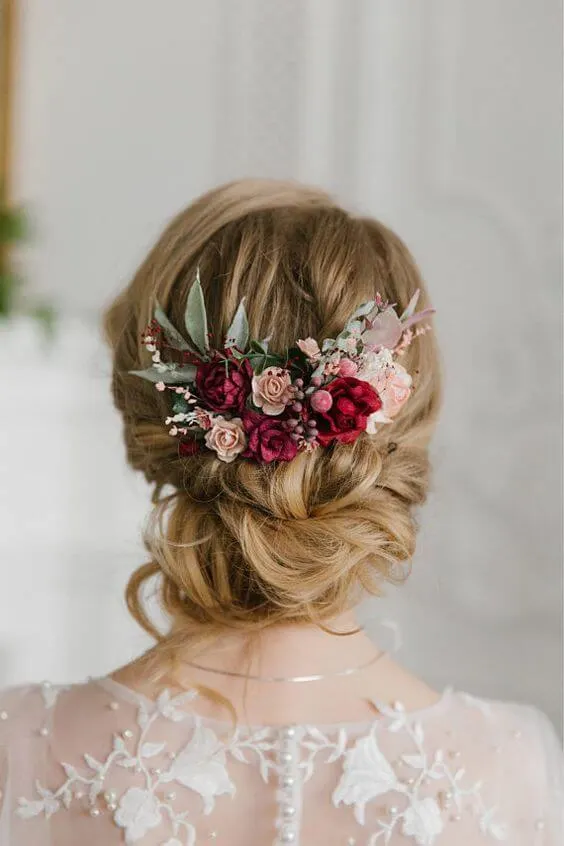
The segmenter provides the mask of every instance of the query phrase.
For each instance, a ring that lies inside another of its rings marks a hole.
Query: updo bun
[[[350,216],[323,193],[291,183],[249,180],[226,185],[200,198],[171,222],[132,280],[107,311],[104,324],[114,357],[112,386],[115,402],[123,417],[128,461],[154,485],[154,510],[145,539],[151,560],[133,575],[127,589],[128,606],[141,625],[164,642],[195,632],[211,635],[228,626],[248,631],[281,622],[326,623],[356,602],[363,591],[378,593],[384,581],[401,580],[414,551],[416,530],[413,508],[425,502],[429,477],[428,446],[439,404],[439,366],[433,333],[420,336],[405,353],[405,366],[415,377],[415,392],[393,424],[381,427],[376,436],[361,435],[355,443],[300,454],[290,463],[261,465],[242,459],[226,465],[208,451],[180,458],[177,441],[165,429],[166,399],[151,385],[127,373],[147,364],[141,336],[158,300],[173,323],[181,328],[188,290],[199,267],[214,342],[220,343],[241,298],[245,297],[252,338],[270,336],[272,349],[281,349],[303,337],[334,337],[358,305],[378,293],[404,309],[417,288],[422,288],[422,307],[428,304],[422,280],[406,246],[380,222]],[[172,623],[171,634],[159,635],[145,612],[141,595],[145,581],[158,575],[162,604]]]

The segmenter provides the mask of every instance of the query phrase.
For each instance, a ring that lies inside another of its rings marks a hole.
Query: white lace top
[[[438,704],[419,712],[406,714],[400,702],[391,707],[375,702],[382,716],[369,724],[328,726],[238,727],[199,717],[197,695],[192,691],[173,697],[164,689],[154,702],[106,678],[63,689],[46,684],[0,693],[0,846],[112,846],[123,843],[144,846],[271,846],[276,843],[321,846],[477,846],[502,842],[517,846],[562,846],[564,842],[564,759],[556,736],[547,719],[533,708],[490,702],[447,690]]]

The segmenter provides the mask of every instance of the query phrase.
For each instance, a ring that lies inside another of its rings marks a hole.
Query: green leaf
[[[6,243],[19,241],[23,239],[26,233],[26,221],[22,211],[15,209],[2,209],[0,212],[0,243]]]
[[[225,342],[225,348],[237,347],[240,351],[245,351],[249,338],[249,329],[247,316],[243,297],[236,311],[234,318],[227,331]]]
[[[192,285],[187,300],[185,318],[185,324],[189,336],[200,352],[205,355],[209,350],[209,345],[207,319],[204,299],[198,269],[196,279]]]
[[[271,366],[280,367],[284,366],[285,360],[280,357],[262,352],[254,352],[248,355],[248,359],[252,367],[254,372],[258,374],[263,372],[266,368]]]
[[[188,343],[168,318],[159,303],[157,302],[154,314],[155,319],[162,328],[166,338],[171,345],[177,349],[182,351],[187,350],[194,351],[192,346]]]
[[[187,413],[190,411],[190,407],[186,401],[183,397],[178,395],[175,399],[172,406],[172,410],[173,414],[182,413]]]
[[[174,370],[158,371],[153,367],[139,371],[134,370],[129,373],[154,383],[162,382],[166,384],[182,384],[195,380],[196,368],[194,365],[188,365]]]
[[[359,318],[364,317],[370,314],[374,309],[376,304],[374,300],[368,301],[358,307],[350,318],[349,323]]]

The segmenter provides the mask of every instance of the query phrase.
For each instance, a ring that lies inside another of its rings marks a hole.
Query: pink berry
[[[358,366],[355,362],[347,358],[345,358],[340,361],[339,366],[339,375],[343,377],[353,377],[358,371]]]
[[[327,390],[319,390],[312,395],[310,400],[311,406],[314,411],[323,413],[328,411],[332,407],[333,401],[332,395]]]
[[[302,411],[303,407],[301,402],[295,402],[292,407],[293,410],[298,413]]]
[[[321,386],[322,382],[322,381],[321,377],[317,376],[316,376],[311,379],[311,384],[316,387],[317,387]]]

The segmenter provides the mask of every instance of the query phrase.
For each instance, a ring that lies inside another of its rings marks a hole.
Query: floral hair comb
[[[213,451],[219,460],[229,463],[239,457],[266,463],[292,460],[300,450],[308,452],[335,442],[352,443],[364,432],[373,435],[379,425],[391,423],[411,394],[412,378],[398,360],[415,337],[429,330],[426,326],[413,327],[435,310],[429,308],[415,314],[419,294],[418,290],[401,316],[380,295],[358,307],[338,336],[319,343],[310,337],[281,353],[270,352],[268,338],[261,341],[250,339],[244,300],[240,302],[221,349],[212,349],[199,271],[188,295],[185,316],[187,339],[173,326],[159,305],[141,339],[153,359],[149,369],[130,372],[154,383],[158,391],[171,393],[171,411],[165,422],[171,436],[179,437],[179,454],[186,457],[205,450]]]

